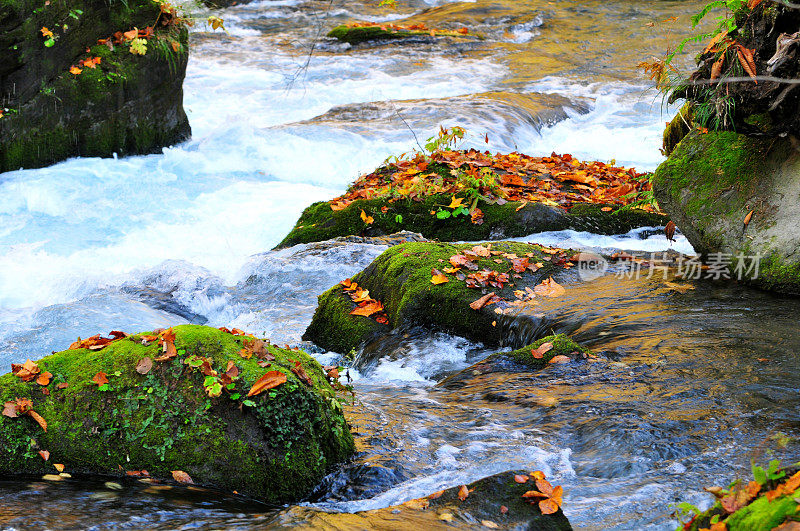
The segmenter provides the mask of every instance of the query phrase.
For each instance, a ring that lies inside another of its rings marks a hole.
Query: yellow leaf
[[[436,285],[440,284],[447,283],[449,280],[447,276],[443,274],[434,274],[431,279],[431,283]]]
[[[450,204],[449,204],[447,208],[449,208],[454,209],[459,207],[462,206],[463,200],[463,198],[456,198],[454,195]]]
[[[75,75],[79,75],[82,73],[82,69],[79,68],[75,66],[72,66],[69,71],[71,74]]]
[[[362,208],[360,216],[364,223],[368,225],[373,223],[374,222],[374,218],[372,216],[368,216]]]
[[[42,27],[40,30],[43,36],[46,37],[51,38],[54,36],[53,32],[46,27]]]

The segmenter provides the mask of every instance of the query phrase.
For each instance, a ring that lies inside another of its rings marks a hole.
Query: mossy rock
[[[430,29],[422,30],[394,29],[390,27],[383,28],[379,26],[356,26],[340,25],[331,30],[327,36],[354,45],[369,41],[389,40],[393,40],[417,38],[446,37],[464,39],[484,40],[482,36],[472,33],[460,33],[455,31],[443,30],[436,30],[432,34]]]
[[[400,530],[412,531],[463,527],[490,529],[493,523],[499,529],[511,529],[537,531],[570,531],[572,527],[561,509],[552,514],[544,515],[536,502],[530,503],[521,495],[535,487],[531,481],[521,485],[514,480],[515,475],[525,475],[531,471],[521,470],[500,473],[466,485],[470,493],[464,501],[459,498],[460,485],[429,496],[381,509],[351,513],[330,513],[311,508],[295,506],[279,514],[269,523],[273,527],[299,527],[307,529],[361,529],[393,531]],[[501,509],[502,505],[508,509],[504,513]]]
[[[680,142],[667,160],[659,166],[652,181],[654,195],[661,209],[669,215],[696,250],[707,259],[712,256],[726,258],[730,265],[731,276],[738,277],[741,270],[742,279],[762,288],[793,294],[800,294],[800,209],[800,155],[790,138],[751,137],[733,132],[710,132],[702,135],[693,130]],[[752,257],[760,256],[759,267],[754,269]],[[743,223],[750,213],[749,223]]]
[[[662,151],[665,156],[669,156],[677,145],[692,129],[693,111],[692,103],[686,102],[667,125],[663,133],[663,138]]]
[[[773,530],[785,522],[792,521],[798,521],[798,509],[800,505],[796,500],[796,494],[790,494],[781,496],[770,501],[765,496],[761,495],[747,505],[732,514],[726,512],[719,501],[715,502],[710,508],[697,516],[688,528],[691,531],[698,531],[704,528],[710,528],[712,518],[725,523],[727,531],[750,531]]]
[[[151,371],[143,376],[134,369],[143,357],[157,358],[161,350],[156,341],[146,347],[138,335],[115,341],[98,352],[86,349],[66,350],[38,360],[39,368],[55,375],[47,388],[9,374],[0,376],[0,403],[29,397],[35,410],[48,422],[46,432],[29,416],[10,418],[0,415],[0,475],[56,473],[52,463],[63,463],[70,474],[125,475],[125,470],[147,470],[154,477],[170,478],[173,470],[186,471],[196,483],[239,493],[272,503],[296,502],[306,496],[332,467],[350,457],[355,446],[334,391],[318,363],[306,353],[267,346],[274,358],[270,367],[262,368],[255,357],[245,359],[239,355],[244,339],[207,326],[187,325],[175,327],[178,357],[164,362],[155,362]],[[220,397],[208,398],[203,387],[204,375],[183,362],[190,354],[213,358],[213,368],[223,374],[230,360],[241,370],[233,389],[225,390]],[[255,381],[271,369],[286,374],[286,383],[249,399],[245,397]],[[292,370],[297,361],[313,381],[313,387],[302,382]],[[109,383],[101,388],[91,380],[99,372],[107,372]],[[37,454],[39,449],[51,452],[47,462]]]
[[[531,344],[509,352],[500,352],[492,354],[483,360],[444,379],[437,385],[448,389],[458,388],[468,383],[476,377],[481,377],[487,374],[529,371],[535,371],[546,367],[555,356],[567,356],[573,361],[592,354],[590,350],[580,345],[564,334],[556,334],[541,338]],[[535,358],[531,351],[546,343],[552,343],[552,348],[543,354],[541,358]]]
[[[496,305],[489,305],[477,311],[469,307],[471,303],[490,291],[508,300],[514,300],[513,290],[533,286],[563,269],[553,263],[553,255],[545,253],[540,245],[514,242],[487,242],[492,250],[516,254],[521,257],[532,252],[531,263],[541,262],[544,266],[534,273],[527,271],[502,288],[471,289],[451,275],[448,282],[436,285],[431,283],[432,269],[446,269],[450,257],[474,245],[421,242],[400,244],[389,249],[376,258],[368,267],[353,277],[352,281],[369,291],[371,297],[383,303],[388,319],[388,324],[381,324],[371,317],[355,316],[349,313],[355,307],[341,285],[336,285],[319,296],[317,310],[303,337],[326,349],[342,353],[348,353],[396,328],[418,326],[444,331],[489,345],[504,345],[510,336],[502,329],[503,316],[495,312]],[[509,262],[498,263],[494,261],[497,257],[493,255],[474,262],[482,269],[508,273],[511,266]]]
[[[30,0],[0,0],[0,98],[9,110],[0,119],[0,172],[45,166],[75,156],[101,156],[142,154],[157,152],[163,147],[185,140],[190,136],[189,122],[183,108],[182,86],[188,58],[188,31],[182,27],[157,25],[154,35],[147,40],[147,53],[143,56],[130,53],[128,44],[98,45],[98,39],[106,39],[116,32],[151,26],[158,18],[161,9],[154,0],[111,2],[103,0],[53,0],[47,3]],[[101,62],[92,69],[79,63],[90,57],[101,57]],[[50,28],[54,39],[48,44],[41,28]],[[70,67],[81,65],[80,74],[70,73]]]
[[[333,211],[328,202],[317,202],[306,208],[292,230],[276,248],[283,248],[298,244],[327,240],[335,237],[352,235],[379,236],[406,230],[420,233],[427,238],[445,241],[473,241],[519,237],[538,232],[572,229],[589,231],[601,234],[620,234],[639,227],[665,225],[666,219],[663,215],[617,205],[590,204],[578,203],[568,210],[538,202],[525,203],[513,201],[502,204],[478,204],[484,215],[483,224],[473,224],[469,216],[441,219],[431,213],[448,205],[452,198],[446,195],[430,195],[419,201],[404,199],[391,202],[386,198],[355,200],[342,210]],[[367,226],[361,216],[362,210],[375,220]]]

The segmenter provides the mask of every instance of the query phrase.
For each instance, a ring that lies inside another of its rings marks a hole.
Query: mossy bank
[[[185,471],[197,483],[277,503],[298,501],[308,494],[333,466],[347,459],[354,450],[354,444],[335,392],[317,362],[305,353],[267,346],[267,356],[244,358],[240,353],[246,338],[208,327],[189,325],[175,327],[177,358],[153,363],[152,369],[144,375],[136,371],[138,361],[148,356],[152,361],[162,354],[157,341],[144,346],[141,334],[115,341],[98,352],[87,349],[66,350],[38,360],[41,371],[54,375],[47,387],[8,373],[0,378],[0,403],[25,398],[32,400],[32,408],[47,422],[47,432],[29,416],[0,417],[0,474],[33,474],[56,473],[52,463],[64,464],[66,472],[77,474],[126,475],[126,471],[147,470],[151,476],[170,478],[173,470]],[[223,375],[231,361],[238,371],[238,376],[219,396],[211,398],[204,390],[204,375],[186,360],[209,357],[211,368]],[[277,371],[286,376],[286,383],[247,398],[248,390],[268,371]],[[108,383],[100,387],[93,379],[99,371],[107,374]],[[310,377],[309,383],[297,376],[298,365]],[[39,455],[39,449],[50,453],[47,462]],[[263,358],[272,359],[267,367]]]
[[[49,165],[73,156],[107,156],[151,153],[190,137],[190,128],[182,103],[182,87],[188,56],[188,32],[178,16],[162,12],[160,4],[152,0],[138,0],[127,2],[108,2],[100,0],[50,0],[0,0],[0,108],[6,108],[0,119],[0,172]],[[131,52],[132,30],[152,28],[150,35],[139,34],[135,37],[145,42],[145,54]],[[129,32],[130,37],[112,38],[116,32]],[[86,66],[83,61],[96,58],[100,61]]]
[[[298,244],[327,240],[335,237],[352,235],[379,236],[406,230],[423,234],[426,238],[444,241],[466,241],[495,240],[524,236],[537,232],[571,229],[589,231],[599,234],[620,234],[639,227],[665,225],[666,219],[663,215],[638,209],[613,205],[579,203],[567,209],[538,202],[511,201],[491,204],[480,202],[483,218],[482,224],[472,223],[469,216],[451,217],[442,220],[434,214],[452,201],[451,196],[439,194],[425,197],[420,201],[402,199],[394,201],[384,198],[355,200],[342,210],[334,211],[328,202],[317,202],[306,208],[292,230],[276,248],[282,248]],[[374,220],[367,225],[361,215],[362,211]]]
[[[350,314],[355,306],[342,285],[336,285],[319,296],[318,307],[310,324],[303,337],[326,349],[342,353],[347,353],[397,328],[415,326],[444,331],[490,345],[504,345],[509,336],[504,329],[504,316],[497,313],[498,308],[502,309],[503,302],[487,305],[476,310],[469,305],[489,292],[510,301],[515,300],[514,291],[534,286],[552,275],[559,276],[569,252],[553,251],[534,244],[511,242],[492,242],[483,244],[493,252],[524,257],[532,264],[542,264],[535,272],[528,270],[515,276],[511,263],[503,258],[502,254],[490,254],[473,261],[476,271],[487,271],[509,275],[509,281],[501,288],[494,286],[472,288],[455,276],[471,272],[449,274],[447,283],[432,284],[432,270],[443,270],[450,267],[450,258],[474,247],[474,244],[453,244],[416,242],[396,245],[380,255],[363,271],[352,277],[352,281],[369,291],[370,296],[383,304],[388,322],[382,324],[374,318]]]
[[[675,147],[669,158],[656,170],[652,183],[654,194],[660,206],[678,226],[696,250],[706,258],[727,263],[730,275],[747,281],[759,287],[785,293],[800,294],[800,202],[800,155],[790,138],[752,137],[729,131],[701,133],[694,131],[686,135]]]

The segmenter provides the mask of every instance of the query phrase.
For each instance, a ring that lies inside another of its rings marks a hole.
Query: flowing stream
[[[4,366],[65,348],[73,339],[119,328],[131,332],[190,322],[240,327],[282,343],[298,343],[323,290],[362,269],[387,247],[368,243],[323,243],[269,252],[286,234],[307,204],[339,195],[356,176],[433,135],[441,124],[468,128],[467,147],[542,155],[554,151],[651,170],[660,162],[661,130],[670,113],[635,66],[685,35],[686,15],[699,9],[700,1],[555,1],[479,0],[471,2],[403,1],[395,12],[364,1],[263,0],[213,11],[226,20],[227,35],[194,29],[184,100],[193,130],[192,140],[155,155],[122,159],[73,159],[48,168],[0,173],[0,362]],[[359,453],[354,461],[326,478],[308,505],[342,512],[379,508],[513,468],[541,469],[565,489],[564,511],[576,529],[675,528],[669,504],[682,500],[708,504],[702,488],[748,472],[750,458],[797,458],[800,335],[796,323],[800,303],[725,282],[623,279],[611,272],[590,282],[568,282],[566,297],[538,310],[546,316],[527,336],[564,331],[600,354],[599,363],[551,367],[533,374],[496,374],[482,384],[451,390],[436,383],[489,353],[483,346],[453,337],[413,330],[389,339],[352,371],[359,401],[346,411],[355,428]],[[275,524],[275,510],[208,490],[156,489],[133,481],[111,486],[96,478],[56,482],[0,480],[0,528],[261,528]],[[323,37],[331,27],[349,20],[391,21],[408,17],[429,26],[469,27],[486,35],[486,41],[431,40],[352,47]],[[683,237],[671,246],[663,236],[641,230],[612,237],[570,231],[531,235],[527,240],[579,248],[693,252]],[[322,362],[338,361],[332,353],[315,352]],[[786,435],[790,443],[780,450],[774,442]],[[679,24],[666,19],[681,13]]]

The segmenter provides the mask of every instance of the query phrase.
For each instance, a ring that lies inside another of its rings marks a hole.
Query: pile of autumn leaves
[[[439,285],[450,282],[451,278],[464,283],[466,287],[474,289],[496,288],[501,289],[515,279],[520,279],[525,271],[535,272],[545,266],[542,262],[532,261],[537,255],[531,251],[522,256],[502,251],[492,249],[492,243],[481,245],[475,245],[449,257],[449,266],[441,269],[432,268],[430,284]],[[522,305],[538,296],[555,298],[564,294],[566,290],[550,276],[533,288],[527,287],[523,290],[514,290],[514,300],[508,301],[491,291],[469,304],[476,311],[488,305],[501,302],[508,308]],[[368,291],[349,278],[340,282],[343,290],[355,305],[350,314],[374,318],[378,323],[389,324],[383,303],[371,297]],[[566,250],[536,245],[537,249],[548,255],[542,259],[569,270],[579,258],[578,254],[568,258]],[[482,268],[476,263],[481,259],[491,259],[498,264],[508,264],[508,271],[498,271],[494,269]],[[496,313],[501,314],[506,311],[497,307]]]
[[[568,208],[577,203],[612,204],[623,206],[634,202],[636,193],[651,189],[648,180],[634,170],[611,166],[601,162],[582,162],[568,154],[562,155],[553,154],[549,157],[533,157],[518,153],[492,155],[488,152],[473,150],[436,151],[428,156],[418,153],[413,157],[388,164],[369,174],[361,177],[351,186],[347,193],[330,201],[332,211],[342,210],[355,200],[387,197],[390,203],[402,197],[421,201],[424,196],[438,194],[458,194],[464,192],[464,182],[458,176],[464,174],[476,182],[486,181],[487,173],[494,174],[496,183],[480,187],[477,191],[489,202],[503,203],[507,201],[536,202]],[[450,169],[450,174],[445,176],[431,170],[431,163],[443,164]]]

